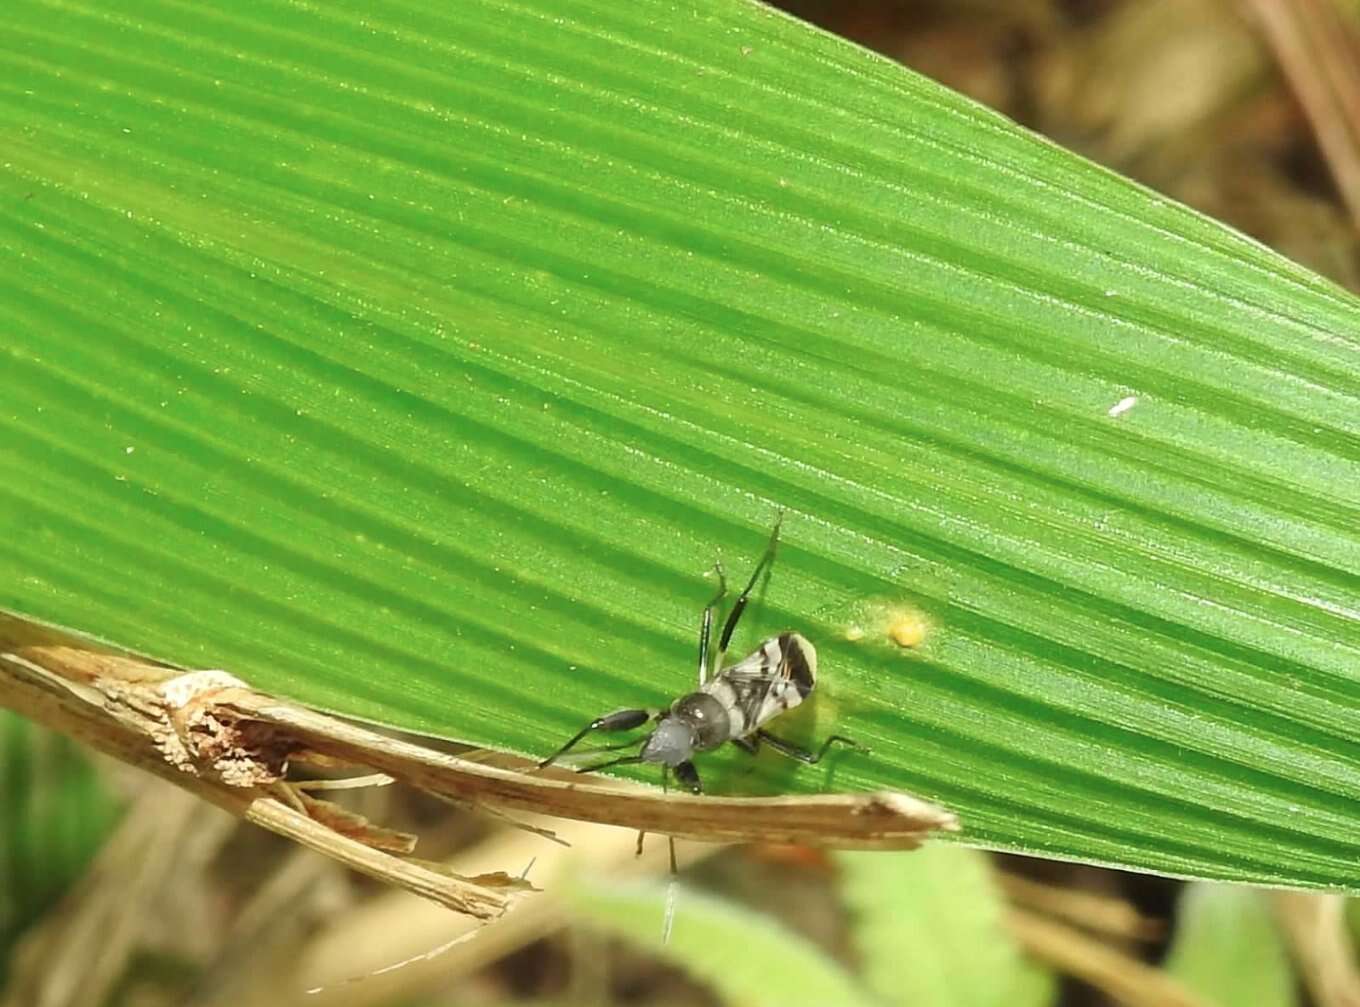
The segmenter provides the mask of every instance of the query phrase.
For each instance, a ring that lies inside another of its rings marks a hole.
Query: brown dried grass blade
[[[380,772],[436,795],[499,812],[538,813],[711,842],[766,841],[843,848],[914,848],[933,832],[959,829],[952,813],[905,794],[887,792],[764,798],[701,797],[664,793],[637,786],[559,778],[475,762],[360,727],[263,694],[221,671],[182,671],[99,647],[19,618],[0,615],[0,701],[35,720],[187,788],[241,816],[367,873],[479,918],[499,916],[508,902],[503,892],[434,873],[376,847],[401,848],[386,831],[348,825],[342,834],[327,815],[318,820],[285,780],[289,761],[318,759]]]

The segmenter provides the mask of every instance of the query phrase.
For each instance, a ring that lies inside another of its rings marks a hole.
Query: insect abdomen
[[[702,686],[702,693],[716,701],[723,711],[723,722],[725,729],[725,736],[722,741],[743,737],[755,728],[749,722],[749,715],[741,694],[729,679],[719,676]]]

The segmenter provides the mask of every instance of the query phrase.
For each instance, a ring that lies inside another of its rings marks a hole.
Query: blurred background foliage
[[[0,711],[0,973],[6,1005],[73,1004],[181,1005],[306,1003],[419,1005],[803,1003],[966,1005],[1339,1005],[1360,1003],[1354,960],[1360,912],[1339,898],[1269,893],[949,849],[910,855],[826,855],[784,847],[688,852],[672,941],[659,942],[667,892],[657,875],[624,881],[633,839],[584,830],[574,837],[573,880],[556,896],[436,958],[353,984],[344,980],[460,933],[446,914],[375,886],[190,802],[163,785],[90,760],[69,744]],[[1360,138],[1344,110],[1358,109],[1355,6],[1316,0],[940,0],[792,0],[788,10],[889,55],[1069,147],[1248,233],[1353,290],[1360,289]],[[520,838],[414,795],[374,791],[354,796],[359,811],[421,834],[423,855],[506,863]],[[531,881],[551,872],[552,852],[529,869]],[[310,1000],[300,990],[310,982],[330,987]]]
[[[24,929],[56,904],[69,885],[85,870],[116,818],[119,801],[92,764],[89,756],[74,742],[41,729],[6,710],[0,709],[0,844],[0,976],[0,989],[6,977],[10,950]]]

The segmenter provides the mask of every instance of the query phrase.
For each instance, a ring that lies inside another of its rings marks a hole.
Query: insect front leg
[[[807,764],[814,765],[820,762],[832,745],[838,743],[863,751],[869,751],[865,746],[847,737],[840,735],[830,735],[816,752],[801,747],[772,735],[763,729],[756,731],[754,737],[767,744],[779,753]]]
[[[673,767],[676,778],[681,785],[695,794],[702,793],[701,781],[697,770],[691,761],[684,761]]]
[[[538,768],[542,769],[550,765],[565,754],[591,732],[602,731],[606,732],[631,730],[641,726],[658,714],[656,710],[645,709],[627,709],[617,711],[594,720],[579,731],[571,739],[552,755],[538,764]]]
[[[762,577],[769,569],[773,562],[783,517],[782,510],[773,528],[766,550],[746,586],[738,597],[725,623],[719,640],[718,657],[715,667],[720,669],[723,657],[742,614],[748,602],[750,595]]]

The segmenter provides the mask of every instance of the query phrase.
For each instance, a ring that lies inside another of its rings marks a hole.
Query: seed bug
[[[711,643],[716,610],[726,595],[726,579],[720,562],[714,566],[720,587],[702,613],[698,655],[698,689],[677,699],[665,710],[640,708],[619,710],[591,721],[552,755],[538,764],[541,769],[559,760],[590,733],[631,731],[655,720],[656,727],[641,740],[605,747],[605,751],[642,745],[637,753],[578,768],[584,773],[621,765],[660,763],[663,787],[672,771],[682,786],[697,794],[703,789],[692,757],[730,742],[753,756],[763,743],[781,755],[816,765],[835,743],[863,749],[857,742],[838,734],[830,735],[815,752],[772,735],[763,725],[805,701],[816,685],[817,656],[814,646],[798,632],[787,631],[763,641],[751,654],[726,669],[723,664],[731,640],[752,592],[773,563],[783,515],[774,525],[766,550],[724,622],[715,650]]]

